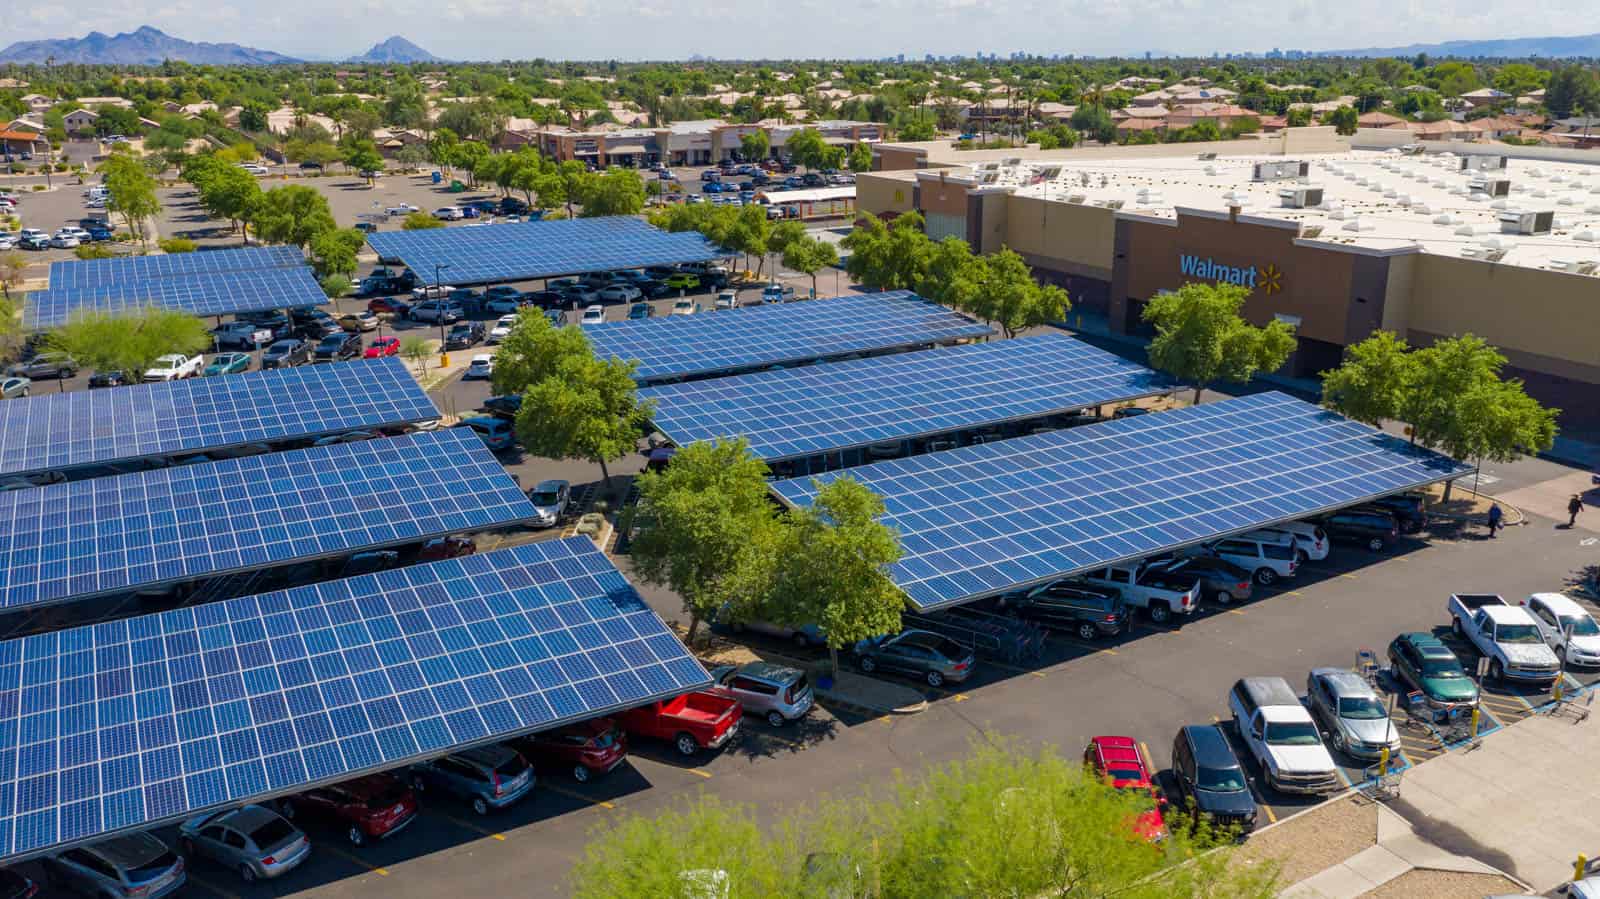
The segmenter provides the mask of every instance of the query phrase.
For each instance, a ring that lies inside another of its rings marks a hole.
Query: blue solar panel
[[[258,442],[307,437],[437,419],[440,412],[399,360],[390,358],[242,373],[228,376],[137,385],[101,390],[41,394],[0,404],[0,475],[12,476],[148,457],[223,449]]]
[[[694,375],[824,359],[858,353],[937,344],[990,336],[992,329],[905,290],[739,308],[710,314],[621,321],[586,327],[585,331],[597,356],[639,361],[635,377],[640,384]]]
[[[384,231],[368,234],[368,243],[382,259],[399,259],[420,277],[432,281],[436,265],[447,267],[438,274],[443,282],[453,284],[479,284],[709,260],[723,254],[696,232],[666,233],[633,216],[621,216],[448,228],[416,231]]]
[[[1059,333],[1031,337],[646,388],[639,395],[654,402],[653,425],[679,445],[738,436],[746,437],[755,456],[772,461],[1041,416],[1164,393],[1172,386],[1167,379],[1141,366]]]
[[[0,860],[11,861],[46,850],[400,766],[450,751],[601,715],[709,685],[708,675],[589,539],[576,537],[57,632],[0,642]]]
[[[78,481],[0,493],[0,611],[38,606],[385,546],[399,545],[448,534],[516,523],[533,517],[536,511],[502,467],[470,429],[458,428]]]
[[[918,608],[934,608],[1011,590],[1075,573],[1353,504],[1375,497],[1470,473],[1472,468],[1283,394],[1267,393],[1183,409],[876,464],[812,478],[774,482],[773,489],[788,504],[807,504],[815,497],[815,483],[851,476],[885,498],[887,524],[898,531],[903,554],[890,574]]]
[[[57,327],[68,322],[79,309],[115,315],[149,306],[208,316],[325,304],[329,301],[307,266],[292,267],[202,274],[119,282],[102,286],[54,288],[30,294],[25,309],[25,326],[34,329]]]
[[[50,267],[49,282],[50,288],[75,288],[114,285],[126,282],[200,274],[304,266],[305,256],[296,246],[270,246],[210,250],[188,253],[53,262]]]

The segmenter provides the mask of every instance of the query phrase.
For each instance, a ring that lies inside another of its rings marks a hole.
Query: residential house
[[[100,108],[113,107],[131,109],[134,105],[132,101],[125,98],[112,96],[76,97],[76,101],[86,108],[96,109]]]
[[[28,112],[38,113],[42,113],[57,103],[53,98],[37,93],[30,93],[19,98],[28,108]]]
[[[1410,123],[1406,119],[1379,111],[1372,111],[1358,116],[1358,127],[1362,128],[1379,129],[1406,128]]]
[[[70,133],[88,133],[94,130],[99,114],[91,109],[74,109],[63,117],[65,130]]]
[[[1511,94],[1492,88],[1484,88],[1462,94],[1460,99],[1473,108],[1497,104],[1512,99]]]

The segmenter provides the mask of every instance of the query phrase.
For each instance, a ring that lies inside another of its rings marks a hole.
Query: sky
[[[987,53],[1122,55],[1264,51],[1276,47],[1312,50],[1402,45],[1450,40],[1559,35],[1600,28],[1593,0],[1541,0],[1535,3],[1497,3],[1478,0],[1257,0],[877,0],[534,0],[301,0],[125,0],[109,5],[16,2],[0,18],[0,48],[16,40],[80,37],[90,29],[112,34],[148,24],[185,40],[239,43],[295,56],[339,58],[357,54],[394,33],[448,59],[683,59],[693,55],[723,58],[858,58]]]

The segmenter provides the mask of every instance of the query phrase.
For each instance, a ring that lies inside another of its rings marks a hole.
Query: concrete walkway
[[[1378,808],[1378,844],[1295,884],[1281,895],[1295,899],[1353,899],[1414,868],[1505,875],[1531,886],[1535,892],[1547,892],[1569,881],[1577,855],[1600,855],[1600,820],[1592,812],[1600,803],[1600,767],[1592,763],[1600,754],[1600,715],[1581,721],[1572,710],[1552,714],[1543,712],[1486,736],[1479,749],[1454,751],[1406,771],[1399,796]]]
[[[818,682],[815,692],[819,700],[847,706],[875,715],[896,714],[913,714],[927,709],[927,700],[922,693],[906,685],[868,677],[841,669],[830,688],[824,690]]]

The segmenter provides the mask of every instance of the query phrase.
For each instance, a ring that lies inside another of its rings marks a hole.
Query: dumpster
[[[431,182],[436,185],[442,183],[442,174],[438,171],[433,171],[431,174]]]

